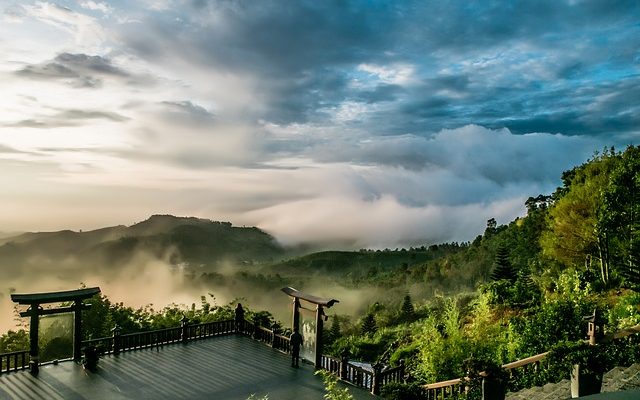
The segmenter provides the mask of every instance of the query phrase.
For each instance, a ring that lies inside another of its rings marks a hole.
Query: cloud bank
[[[95,227],[135,222],[154,212],[192,215],[263,227],[287,244],[312,242],[349,247],[387,247],[474,239],[489,217],[504,223],[523,213],[526,197],[555,190],[562,171],[582,162],[606,145],[619,147],[638,141],[640,116],[640,75],[638,46],[640,5],[633,1],[541,1],[530,3],[403,2],[325,1],[321,2],[177,1],[167,0],[140,2],[26,2],[1,7],[0,50],[8,56],[0,61],[0,166],[3,170],[0,217],[4,231]]]

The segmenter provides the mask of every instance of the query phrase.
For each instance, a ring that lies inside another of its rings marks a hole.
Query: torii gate
[[[73,360],[78,361],[81,359],[81,344],[82,340],[81,329],[81,311],[91,306],[88,304],[83,304],[81,300],[89,298],[101,292],[99,287],[94,287],[75,290],[56,292],[25,294],[11,294],[11,300],[19,304],[30,306],[27,311],[19,313],[21,317],[30,317],[30,358],[29,367],[32,374],[37,374],[39,370],[39,350],[38,343],[39,321],[39,316],[71,312],[74,312]],[[71,306],[52,309],[43,309],[40,304],[59,303],[61,302],[74,302]]]
[[[320,368],[323,345],[322,338],[323,320],[326,320],[326,316],[324,313],[324,307],[329,308],[340,301],[333,299],[328,299],[322,298],[301,292],[291,287],[286,287],[281,289],[282,291],[293,298],[293,304],[292,308],[293,314],[292,330],[298,330],[300,321],[300,299],[316,305],[316,320],[315,355],[314,364],[315,368]]]

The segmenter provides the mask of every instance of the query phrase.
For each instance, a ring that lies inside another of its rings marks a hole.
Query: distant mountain
[[[30,266],[44,267],[49,266],[63,268],[77,266],[88,268],[94,266],[111,268],[134,261],[136,257],[141,255],[155,257],[173,265],[214,266],[224,261],[247,263],[276,261],[284,254],[284,250],[272,236],[254,227],[235,227],[230,223],[190,217],[178,217],[170,215],[153,215],[148,219],[130,226],[115,226],[89,231],[68,231],[25,233],[19,235],[0,239],[0,265],[3,269]]]

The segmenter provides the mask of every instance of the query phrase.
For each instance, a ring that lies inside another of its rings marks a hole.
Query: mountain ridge
[[[185,263],[197,265],[215,264],[224,261],[272,261],[285,252],[274,237],[256,227],[235,227],[229,222],[214,221],[209,219],[157,214],[129,226],[119,225],[87,231],[75,231],[67,229],[48,232],[27,232],[0,240],[0,266],[27,265],[33,260],[47,260],[53,265],[60,264],[76,257],[78,263],[100,264],[98,266],[109,266],[114,262],[128,262],[141,253],[147,253],[173,264]],[[167,249],[171,249],[171,257],[166,259]]]

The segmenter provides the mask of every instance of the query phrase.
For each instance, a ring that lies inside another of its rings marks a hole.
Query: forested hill
[[[632,286],[640,282],[638,263],[640,251],[640,147],[630,147],[623,151],[605,150],[583,164],[563,173],[561,186],[553,193],[529,197],[525,203],[527,214],[505,225],[498,225],[494,219],[488,220],[484,233],[471,242],[451,243],[393,250],[361,250],[357,252],[320,252],[279,262],[271,267],[271,271],[286,275],[301,275],[318,273],[346,280],[354,285],[371,284],[385,287],[418,285],[426,284],[451,293],[466,289],[474,289],[483,284],[503,278],[530,282],[532,276],[544,288],[554,287],[555,278],[567,268],[577,268],[584,280],[594,287]]]
[[[559,353],[579,345],[585,337],[585,317],[597,309],[605,323],[604,331],[610,333],[640,324],[640,148],[631,146],[624,151],[605,150],[586,162],[562,174],[562,185],[553,193],[530,198],[526,201],[527,215],[499,227],[492,218],[488,221],[485,232],[470,243],[459,244],[436,256],[438,245],[424,250],[434,256],[408,265],[389,269],[395,277],[403,277],[407,290],[403,301],[372,302],[363,316],[355,322],[333,317],[328,343],[334,356],[347,351],[356,358],[374,362],[389,362],[393,365],[401,359],[407,361],[411,374],[422,384],[464,376],[466,369],[464,360],[475,357],[498,365],[557,348]],[[607,368],[640,361],[640,352],[627,350],[603,350]],[[424,288],[430,281],[450,289],[448,295],[417,298],[417,288]],[[569,373],[536,376],[540,385]],[[460,294],[461,285],[473,290]]]
[[[191,265],[213,265],[222,261],[242,262],[263,261],[273,261],[282,255],[283,250],[273,237],[255,227],[234,227],[230,222],[220,222],[190,217],[177,217],[169,215],[154,215],[148,219],[130,226],[117,226],[82,232],[66,230],[54,232],[28,233],[0,239],[0,266],[10,267],[36,265],[41,267],[45,265],[57,266],[82,265],[87,268],[94,266],[113,267],[128,263],[141,254],[159,258],[171,264],[187,263]]]

